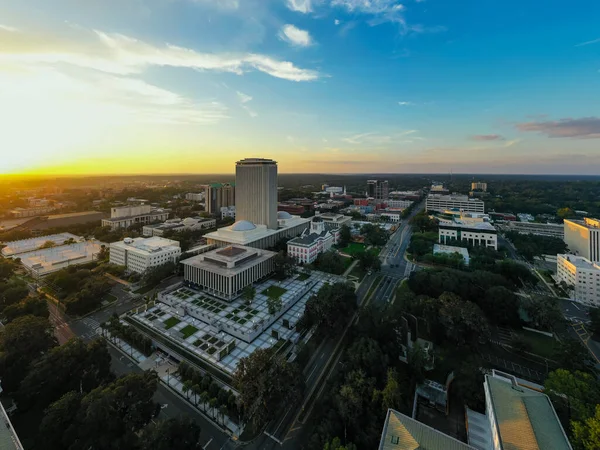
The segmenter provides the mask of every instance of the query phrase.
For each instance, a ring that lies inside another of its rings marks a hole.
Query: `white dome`
[[[279,211],[277,214],[277,218],[280,219],[285,220],[293,218],[291,217],[293,216],[289,213],[285,211]]]
[[[197,221],[197,220],[190,217],[183,219],[183,224],[187,226],[189,226],[194,225]]]
[[[241,221],[238,221],[233,224],[231,229],[234,231],[250,231],[256,229],[256,227],[252,222],[244,220],[239,220]]]

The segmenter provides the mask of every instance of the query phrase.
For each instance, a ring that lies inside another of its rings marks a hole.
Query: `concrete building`
[[[550,236],[564,239],[564,232],[565,226],[561,224],[543,223],[510,221],[502,225],[502,228],[507,231],[515,231],[522,234],[530,234],[544,236]]]
[[[221,219],[230,218],[231,218],[235,219],[236,215],[236,207],[234,206],[229,206],[225,207],[221,207],[220,210]]]
[[[238,192],[236,202],[236,221],[247,221],[256,224],[266,225],[268,229],[274,230],[278,229],[277,204],[277,163],[271,159],[255,158],[247,158],[236,163],[236,184]]]
[[[465,195],[452,195],[428,194],[426,201],[426,210],[429,211],[443,212],[447,210],[455,210],[467,212],[484,213],[484,203],[482,200],[471,198]]]
[[[487,190],[487,183],[483,182],[472,182],[471,185],[471,190],[475,191],[477,190],[486,192]]]
[[[326,228],[331,229],[335,229],[339,228],[344,225],[350,225],[352,218],[348,216],[344,216],[343,214],[333,213],[324,213],[316,214],[315,217],[319,217],[325,224]]]
[[[322,219],[316,216],[311,225],[310,232],[305,232],[303,235],[290,240],[287,244],[287,249],[288,255],[295,259],[298,263],[309,264],[315,261],[320,253],[328,251],[332,246],[338,242],[339,236],[339,229],[335,229],[331,231],[327,230]]]
[[[569,291],[569,295],[575,300],[596,307],[600,306],[600,265],[580,256],[559,254],[557,257],[557,266],[556,281],[560,283],[563,281],[569,286],[571,286],[575,289]]]
[[[69,233],[60,233],[56,234],[36,237],[22,240],[7,242],[5,247],[1,251],[2,256],[7,257],[17,257],[21,254],[38,250],[44,247],[51,246],[61,246],[68,242],[77,242],[82,241],[82,237]]]
[[[478,450],[471,446],[426,425],[412,418],[392,409],[388,409],[378,449],[381,450]]]
[[[305,208],[304,206],[291,203],[279,203],[277,207],[278,212],[280,211],[284,211],[294,215],[300,215],[304,213],[305,212]]]
[[[374,198],[375,200],[386,201],[389,197],[389,184],[387,180],[383,181],[384,180],[367,180],[367,197]]]
[[[189,217],[184,219],[170,219],[161,224],[144,225],[143,230],[143,236],[148,237],[157,236],[162,237],[164,233],[170,231],[177,232],[186,231],[184,230],[195,231],[205,229],[211,229],[216,227],[216,219],[207,219],[199,217],[194,218]]]
[[[525,450],[536,449],[573,450],[548,396],[542,393],[524,386],[512,375],[492,370],[492,374],[485,376],[484,388],[486,400],[486,414],[491,432],[491,450]]]
[[[469,223],[462,223],[458,221],[451,222],[447,221],[440,221],[439,226],[439,243],[445,244],[453,240],[467,241],[470,245],[490,247],[497,251],[497,231],[489,222]]]
[[[466,265],[468,266],[470,261],[469,254],[468,250],[463,247],[451,246],[436,244],[434,244],[433,253],[434,255],[443,254],[453,254],[457,253],[461,255]]]
[[[387,221],[396,223],[400,222],[401,218],[401,214],[400,212],[396,212],[386,211],[387,212],[382,212],[378,214],[379,218]]]
[[[600,220],[590,218],[586,218],[582,220],[564,219],[564,240],[571,252],[579,256],[581,256],[595,263],[600,262]]]
[[[34,206],[26,208],[17,207],[10,211],[10,214],[15,218],[20,218],[33,217],[43,215],[48,213],[54,211],[55,208],[51,206]]]
[[[148,238],[127,238],[123,241],[110,244],[110,263],[118,265],[125,266],[128,270],[139,273],[143,273],[152,268],[171,262],[176,262],[181,253],[180,245],[178,241],[156,237]]]
[[[185,199],[191,201],[197,202],[201,202],[205,200],[206,192],[204,191],[205,192],[193,193],[188,193],[185,195]]]
[[[412,200],[398,200],[390,199],[386,201],[386,204],[388,208],[399,208],[403,209],[408,208],[414,203]]]
[[[205,187],[205,211],[214,214],[218,214],[221,210],[221,208],[226,207],[234,206],[236,199],[236,183],[213,183]]]
[[[148,205],[141,205],[137,206],[131,206],[115,207],[111,208],[111,219],[102,219],[102,226],[110,227],[113,230],[127,228],[133,225],[140,224],[150,224],[158,221],[163,222],[167,220],[170,212],[168,209],[158,209]]]
[[[68,245],[61,245],[54,247],[23,253],[18,255],[21,261],[22,266],[36,279],[60,270],[64,268],[88,263],[97,259],[98,254],[104,244],[97,240],[76,242]]]
[[[0,416],[2,419],[2,421],[5,426],[0,426],[0,449],[5,450],[24,450],[24,448],[20,441],[18,436],[3,405],[0,402]]]
[[[227,301],[232,301],[240,295],[245,287],[264,278],[273,272],[274,266],[273,259],[276,253],[270,251],[235,245],[207,252],[182,261],[184,268],[184,279],[186,284],[191,287],[198,288],[214,296]]]

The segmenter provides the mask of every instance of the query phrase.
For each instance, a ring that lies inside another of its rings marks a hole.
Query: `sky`
[[[556,0],[117,0],[0,0],[0,173],[70,174],[231,173],[236,160],[246,157],[269,157],[278,161],[280,173],[512,173],[600,174],[600,1],[563,2]]]

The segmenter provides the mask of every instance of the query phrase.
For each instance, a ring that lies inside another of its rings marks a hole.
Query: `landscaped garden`
[[[261,294],[271,298],[279,298],[287,291],[286,289],[279,286],[273,285],[261,292]]]
[[[175,317],[170,317],[170,318],[164,321],[165,328],[168,329],[169,329],[181,322],[181,320]]]
[[[308,279],[311,275],[307,273],[301,273],[297,276],[296,280],[300,281],[304,281]]]
[[[231,320],[241,325],[245,324],[247,322],[253,318],[257,315],[259,311],[253,308],[249,305],[242,305],[237,307],[232,311],[226,315],[226,318]]]
[[[198,330],[197,328],[191,325],[188,325],[182,329],[181,332],[183,334],[183,338],[186,339],[190,336],[197,332]]]
[[[353,243],[350,243],[345,247],[339,250],[342,252],[352,256],[358,255],[360,253],[364,252],[366,248],[365,244],[352,242]]]

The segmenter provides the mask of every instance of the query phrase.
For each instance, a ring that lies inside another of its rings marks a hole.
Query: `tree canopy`
[[[346,325],[348,320],[357,308],[357,300],[355,292],[351,285],[344,283],[337,283],[333,285],[326,284],[321,288],[317,294],[312,296],[306,303],[304,315],[302,319],[302,324],[306,327],[317,326],[322,332],[332,335],[339,334],[342,328]]]

